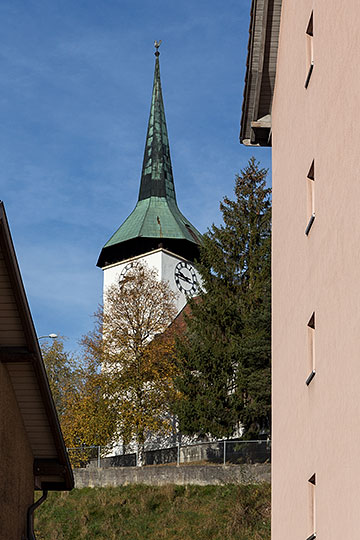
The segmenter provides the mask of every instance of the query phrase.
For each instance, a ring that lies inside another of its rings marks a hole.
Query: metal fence
[[[169,448],[151,449],[145,449],[144,456],[144,465],[174,464],[178,465],[195,464],[221,464],[225,465],[251,463],[269,463],[271,459],[271,440],[255,440],[251,441],[237,440],[222,440],[211,442],[199,442],[192,444],[183,445],[179,443]],[[137,452],[110,455],[109,448],[97,446],[67,448],[73,466],[83,468],[89,467],[93,468],[128,467],[137,465]]]

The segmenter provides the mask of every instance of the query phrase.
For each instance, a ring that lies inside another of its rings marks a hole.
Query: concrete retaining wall
[[[223,466],[217,465],[167,466],[129,467],[125,468],[93,469],[75,469],[74,472],[76,488],[91,487],[100,487],[117,486],[130,484],[163,485],[169,484],[184,485],[188,484],[201,485],[245,484],[266,482],[270,482],[270,464],[246,464],[242,465],[233,465]]]

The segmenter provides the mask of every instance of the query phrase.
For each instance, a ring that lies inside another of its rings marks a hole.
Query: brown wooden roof
[[[241,123],[240,140],[244,145],[271,146],[271,113],[276,71],[277,54],[282,0],[252,0],[249,34],[248,51]]]
[[[65,490],[72,489],[74,482],[70,464],[65,447],[57,415],[50,389],[35,330],[20,273],[3,203],[0,200],[0,362],[6,366],[14,391],[34,458],[34,466],[35,486],[40,489],[57,490]]]

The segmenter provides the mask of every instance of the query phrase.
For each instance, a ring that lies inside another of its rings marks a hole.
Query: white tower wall
[[[198,283],[200,283],[200,277],[197,271],[189,261],[162,248],[137,256],[103,268],[104,276],[104,285],[103,289],[104,293],[108,287],[119,281],[119,276],[126,266],[136,261],[146,263],[148,267],[157,271],[159,280],[169,283],[170,287],[176,294],[176,305],[178,314],[183,309],[187,302],[188,295],[180,291],[176,283],[175,276],[175,269],[179,262],[184,262],[193,267],[197,278]]]

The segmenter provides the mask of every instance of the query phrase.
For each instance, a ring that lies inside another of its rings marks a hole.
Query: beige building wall
[[[304,540],[316,532],[317,540],[355,540],[360,537],[360,221],[360,30],[360,3],[355,0],[343,2],[331,0],[283,0],[277,70],[272,119],[273,131],[273,462],[272,540]],[[306,89],[304,85],[308,72],[311,53],[312,40],[314,69]],[[316,217],[308,235],[304,232],[313,210]],[[313,38],[305,34],[313,10]],[[314,181],[306,178],[314,159]],[[314,367],[316,374],[308,386],[304,383]],[[315,330],[307,325],[315,311]],[[316,486],[308,481],[316,473]]]
[[[28,441],[23,423],[6,367],[0,363],[0,409],[1,413],[0,418],[0,540],[20,540],[25,538],[27,509],[33,502],[34,490],[33,457]]]

